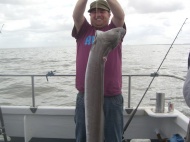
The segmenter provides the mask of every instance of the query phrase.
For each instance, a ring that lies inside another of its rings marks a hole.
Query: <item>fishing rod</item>
[[[0,33],[2,33],[2,31],[4,24],[3,24],[0,30]]]
[[[155,72],[153,77],[147,88],[144,93],[141,99],[140,100],[140,101],[135,109],[132,113],[129,119],[124,127],[123,131],[123,135],[124,133],[128,127],[134,116],[138,108],[146,94],[155,78],[158,74],[158,72],[160,69],[168,54],[173,45],[179,34],[182,29],[182,27],[183,27],[185,23],[188,18],[186,18],[177,34],[170,47],[161,63],[156,72]]]

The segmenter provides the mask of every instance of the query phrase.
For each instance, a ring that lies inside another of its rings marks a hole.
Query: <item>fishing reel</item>
[[[56,70],[52,71],[49,71],[46,75],[46,79],[48,82],[48,76],[54,76],[56,74],[53,72],[56,72]]]

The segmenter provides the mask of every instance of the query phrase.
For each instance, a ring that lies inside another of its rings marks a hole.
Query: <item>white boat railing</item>
[[[5,74],[0,74],[0,77],[30,77],[31,79],[32,95],[32,108],[36,108],[35,99],[35,81],[34,81],[36,77],[46,77],[46,78],[48,82],[48,76],[55,77],[75,77],[75,75],[55,75],[52,70],[51,72],[47,72],[49,73],[45,75],[21,75]],[[128,108],[132,107],[131,106],[131,83],[132,77],[168,77],[173,78],[184,81],[185,79],[185,78],[173,75],[165,74],[152,73],[150,74],[130,74],[122,75],[122,77],[128,77]]]

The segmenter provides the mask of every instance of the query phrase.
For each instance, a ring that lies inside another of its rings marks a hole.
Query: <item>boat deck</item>
[[[33,138],[28,142],[76,142],[76,140],[74,139],[62,139],[48,138]],[[7,139],[9,140],[6,142],[25,142],[24,139],[25,138],[17,137],[11,137],[11,139]],[[151,140],[145,139],[144,140],[142,139],[140,140],[125,140],[125,142],[158,142],[160,141],[153,139],[155,140]],[[5,142],[1,137],[0,142]]]
[[[67,139],[62,139],[48,138],[33,138],[28,142],[75,142],[74,138],[73,140],[69,139],[71,140]],[[7,142],[25,142],[24,138],[22,137],[11,137],[11,139],[7,139],[9,140]],[[0,142],[5,142],[3,139],[0,139]]]

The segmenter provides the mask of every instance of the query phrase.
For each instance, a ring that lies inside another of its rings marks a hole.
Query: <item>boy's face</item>
[[[107,25],[108,25],[109,21],[109,19],[111,15],[108,11],[101,9],[97,8],[99,9],[93,9],[90,13],[90,17],[91,25],[95,27],[96,29],[100,29]]]

